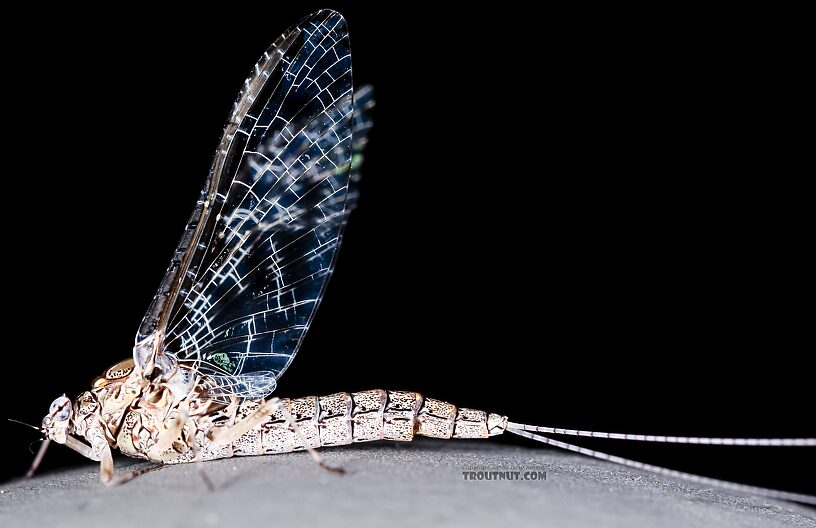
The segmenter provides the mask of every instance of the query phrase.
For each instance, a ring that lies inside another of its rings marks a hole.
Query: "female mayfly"
[[[375,390],[293,399],[267,399],[296,354],[318,306],[331,273],[349,212],[354,209],[359,168],[371,121],[371,88],[353,91],[349,40],[345,20],[335,11],[322,10],[307,17],[281,35],[255,65],[232,109],[202,192],[159,289],[138,330],[132,357],[111,367],[73,402],[64,396],[55,399],[41,426],[48,438],[100,463],[101,480],[108,483],[125,481],[136,473],[114,476],[112,448],[127,455],[166,464],[307,450],[320,462],[313,448],[384,439],[407,441],[418,435],[440,438],[484,438],[507,431],[549,444],[630,466],[705,484],[806,502],[816,502],[813,497],[721,482],[626,460],[551,439],[546,433],[664,442],[760,445],[816,445],[816,439],[723,439],[626,435],[535,427],[508,421],[506,416],[462,408],[412,392]],[[35,461],[35,468],[48,444],[47,440]]]

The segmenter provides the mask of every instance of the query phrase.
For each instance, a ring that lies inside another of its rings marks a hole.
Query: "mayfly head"
[[[53,401],[49,410],[49,414],[45,416],[42,422],[42,429],[48,438],[63,445],[66,441],[66,435],[71,432],[71,419],[73,412],[73,408],[70,400],[64,394]]]

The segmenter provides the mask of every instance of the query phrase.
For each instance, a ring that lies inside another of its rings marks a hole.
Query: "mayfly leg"
[[[162,453],[171,447],[173,442],[181,435],[189,418],[188,407],[186,403],[180,405],[178,414],[173,418],[169,426],[166,426],[157,443],[148,449],[148,457],[152,460],[160,461]],[[120,485],[147,473],[160,469],[165,466],[163,461],[147,467],[129,471],[118,475],[114,475],[112,458],[109,447],[102,452],[101,471],[103,483],[109,486]],[[210,490],[213,489],[210,480],[203,473],[203,469],[199,468],[202,473],[202,477]]]
[[[216,490],[215,485],[205,470],[204,463],[201,457],[201,450],[195,443],[193,440],[194,460],[200,476],[208,490],[208,491],[212,492]]]
[[[112,476],[110,480],[103,483],[108,486],[113,486],[125,483],[147,473],[161,469],[165,466],[161,463],[157,463],[143,468],[126,472],[119,475]]]
[[[294,432],[314,462],[322,468],[335,473],[345,473],[343,469],[329,465],[324,460],[310,444],[298,426],[287,406],[278,398],[273,398],[268,401],[264,402],[250,415],[230,427],[225,427],[211,432],[209,436],[214,445],[218,447],[231,444],[250,431],[258,427],[277,411],[281,413],[286,421],[287,427]]]
[[[148,457],[152,459],[160,459],[162,453],[171,447],[173,443],[182,433],[189,418],[188,409],[190,405],[186,402],[182,402],[179,406],[178,414],[173,418],[169,426],[166,426],[164,432],[159,437],[158,442],[148,449]]]
[[[193,451],[194,456],[193,461],[196,466],[200,476],[208,490],[211,492],[215,491],[215,486],[213,482],[210,478],[205,469],[203,459],[203,452],[197,442],[194,433],[191,433],[185,440],[187,445],[190,446]]]
[[[329,465],[317,451],[311,447],[286,406],[281,404],[280,400],[276,398],[277,402],[277,407],[282,413],[286,419],[288,425],[295,433],[307,452],[314,462],[318,464],[322,468],[328,471],[344,475],[345,471],[342,467],[337,467]]]
[[[34,459],[30,468],[26,474],[26,478],[32,478],[42,461],[44,457],[45,453],[49,446],[51,441],[50,439],[45,439],[42,443]]]

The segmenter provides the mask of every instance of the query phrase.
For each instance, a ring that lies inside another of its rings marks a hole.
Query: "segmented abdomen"
[[[305,442],[314,448],[378,440],[411,441],[415,434],[438,438],[482,438],[503,433],[508,418],[482,411],[457,407],[449,403],[425,397],[415,392],[375,390],[354,393],[341,393],[320,397],[313,396],[294,399],[281,399],[282,408],[289,410]],[[280,409],[258,429],[251,431],[232,444],[233,455],[242,456],[283,453],[306,449],[299,435],[287,426],[285,413]],[[256,401],[248,401],[240,407],[236,422],[250,415],[261,405]]]

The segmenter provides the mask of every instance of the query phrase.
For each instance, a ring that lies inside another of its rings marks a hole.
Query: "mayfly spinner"
[[[623,459],[551,439],[544,434],[587,436],[657,442],[771,446],[815,446],[816,439],[724,439],[627,435],[537,427],[511,422],[505,416],[459,407],[412,392],[377,390],[292,399],[268,398],[296,354],[320,302],[333,266],[349,212],[354,209],[359,168],[371,121],[372,96],[368,86],[353,92],[349,38],[344,18],[336,12],[325,9],[307,17],[281,35],[255,65],[232,110],[202,192],[159,289],[138,331],[132,357],[110,368],[73,402],[64,396],[55,399],[41,426],[48,438],[35,461],[35,468],[49,441],[56,441],[101,464],[101,480],[108,483],[125,481],[136,473],[115,476],[112,457],[114,447],[126,455],[167,464],[306,450],[320,462],[314,448],[385,439],[407,441],[418,435],[440,438],[485,438],[508,431],[540,442],[649,471],[751,493],[816,504],[816,498],[713,480]]]

